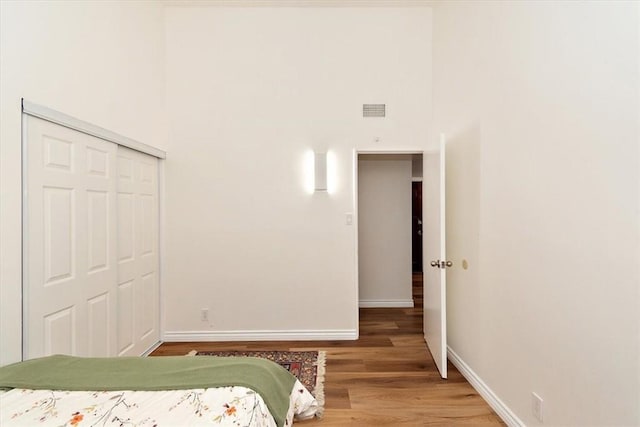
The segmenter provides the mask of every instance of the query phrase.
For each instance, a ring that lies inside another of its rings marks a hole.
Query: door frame
[[[354,239],[355,239],[354,249],[355,275],[355,308],[356,330],[356,339],[359,338],[359,278],[360,274],[359,269],[359,215],[358,194],[359,188],[358,171],[358,163],[359,155],[423,155],[423,174],[424,172],[424,164],[425,154],[437,152],[437,150],[413,149],[375,148],[376,149],[369,148],[363,149],[355,148],[353,151],[353,202],[354,209],[353,214]],[[425,201],[423,186],[422,196],[423,210]],[[423,257],[423,267],[425,264],[425,254],[423,249],[422,259]],[[424,232],[422,238],[422,244],[424,249]],[[422,286],[424,287],[424,275]]]

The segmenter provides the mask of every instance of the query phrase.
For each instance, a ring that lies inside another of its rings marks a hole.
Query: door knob
[[[450,261],[442,261],[438,260],[436,261],[431,261],[430,264],[433,268],[434,267],[443,269],[447,267],[452,267],[453,263]]]

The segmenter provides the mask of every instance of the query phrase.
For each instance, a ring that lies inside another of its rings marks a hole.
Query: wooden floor
[[[298,423],[301,427],[360,426],[452,426],[456,425],[479,426],[496,426],[505,425],[452,364],[448,365],[449,379],[442,380],[424,342],[422,324],[422,294],[421,277],[414,274],[414,297],[416,308],[396,309],[360,309],[360,339],[355,341],[267,342],[223,342],[163,343],[152,355],[183,355],[194,349],[199,351],[218,350],[325,350],[327,354],[325,389],[326,400],[324,417],[320,420],[315,419]]]

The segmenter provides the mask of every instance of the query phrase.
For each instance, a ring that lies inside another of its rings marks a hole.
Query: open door
[[[446,302],[446,267],[450,267],[451,263],[446,260],[445,233],[445,136],[441,133],[439,151],[425,152],[424,157],[423,184],[425,205],[423,210],[424,256],[424,330],[425,340],[442,377],[447,379]]]

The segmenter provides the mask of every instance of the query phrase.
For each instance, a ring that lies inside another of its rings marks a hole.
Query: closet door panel
[[[116,180],[113,173],[116,157],[116,145],[38,118],[25,116],[26,187],[24,246],[25,250],[24,317],[24,335],[25,359],[60,353],[86,356],[115,354],[111,348],[115,342],[114,314],[114,294],[116,278]]]
[[[119,311],[118,329],[122,335],[118,355],[139,355],[159,341],[159,286],[158,273],[159,267],[158,244],[158,160],[151,156],[119,146],[117,155],[119,168],[118,183],[118,197],[119,203],[118,214],[120,251],[118,265],[118,280],[119,286],[127,285],[127,307]]]
[[[112,293],[104,293],[88,300],[88,324],[90,333],[88,339],[88,355],[92,357],[98,357],[115,353],[110,348],[112,344],[109,333],[109,329],[115,320],[112,316],[111,310],[112,302]]]
[[[118,284],[118,308],[117,312],[118,338],[118,355],[125,355],[131,352],[134,347],[134,329],[135,325],[134,320],[134,290],[135,280],[129,280]]]

